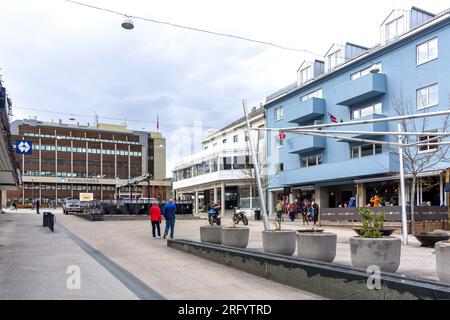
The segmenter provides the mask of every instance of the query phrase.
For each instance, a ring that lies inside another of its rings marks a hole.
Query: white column
[[[253,196],[253,186],[251,185],[249,185],[250,191],[249,189],[250,201],[249,207],[252,208],[253,208],[253,198],[252,200]]]
[[[218,199],[217,198],[217,185],[214,185],[214,193],[213,200],[214,204],[217,203]]]
[[[195,207],[195,215],[198,215],[199,213],[199,195],[198,188],[196,188],[195,191],[195,205],[194,203]]]
[[[268,193],[268,201],[269,215],[273,215],[274,211],[274,207],[275,205],[273,199],[274,199],[273,194],[273,192],[269,190]]]
[[[443,190],[443,176],[444,175],[440,174],[439,179],[440,179],[439,194],[439,205],[442,205],[444,203]]]
[[[225,212],[225,183],[221,183],[221,202],[222,214],[226,213]]]

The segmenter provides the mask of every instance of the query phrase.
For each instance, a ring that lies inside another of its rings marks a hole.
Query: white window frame
[[[396,38],[400,35],[406,32],[404,24],[405,19],[404,15],[402,15],[400,16],[386,24],[386,30],[385,28],[386,36],[386,41],[390,41]],[[395,24],[395,35],[394,35],[391,37],[389,37],[389,27],[394,24]],[[402,32],[399,32],[399,22],[400,20],[402,24],[401,23]]]
[[[300,97],[300,101],[303,102],[315,97],[315,98],[319,98],[322,99],[323,97],[323,93],[322,88],[321,88],[307,94]]]
[[[438,83],[435,83],[424,87],[422,87],[416,90],[416,109],[419,110],[420,110],[436,106],[439,104],[439,90]],[[419,106],[419,101],[421,101],[421,99],[419,97],[419,92],[423,90],[427,90],[427,104],[423,106]],[[429,91],[431,87],[436,87],[436,102],[434,103],[430,103],[430,99],[429,98],[430,96]]]
[[[438,38],[436,37],[433,38],[428,40],[417,45],[416,48],[416,65],[418,66],[434,60],[438,58],[439,54],[438,47]],[[424,46],[426,46],[427,54],[427,59],[423,61],[420,62],[419,59],[419,49]],[[434,57],[430,57],[430,43],[431,43],[435,41],[436,43],[436,56]]]
[[[354,108],[350,110],[350,119],[352,120],[356,120],[362,118],[363,118],[363,116],[361,114],[361,110],[364,109],[368,108],[372,108],[372,113],[369,114],[364,116],[365,117],[368,116],[376,114],[382,114],[383,106],[381,101],[380,101],[366,105],[364,105],[360,107]],[[377,113],[376,110],[378,105],[382,106],[381,107],[381,113]],[[359,116],[358,117],[354,117],[354,112],[357,111],[359,112]]]
[[[306,156],[301,156],[300,159],[300,167],[302,168],[306,168],[310,167],[317,166],[324,164],[324,156],[323,152],[321,152],[314,155]],[[308,160],[306,160],[306,166],[303,166],[303,159],[308,158],[311,156],[315,156],[316,164],[314,165],[310,165],[308,164]],[[322,163],[319,164],[319,157],[321,157]]]
[[[233,143],[237,143],[238,141],[238,135],[237,134],[233,136]]]
[[[310,65],[300,70],[300,81],[301,83],[305,83],[313,79],[313,74],[312,65]]]
[[[427,145],[425,146],[418,146],[418,153],[420,154],[434,152],[440,147],[437,145],[431,145],[430,147],[430,143],[433,143],[438,142],[438,139],[435,140],[426,142]],[[429,140],[427,139],[438,137],[433,135],[432,135],[429,135],[425,136],[418,136],[418,141],[419,143],[421,138],[426,138],[422,140]],[[420,150],[421,148],[425,148],[424,147],[428,148],[425,150]],[[431,132],[436,132],[437,134],[437,130],[431,130]]]
[[[284,115],[284,111],[283,106],[278,106],[274,108],[274,112],[275,118],[274,116],[275,121],[279,121],[283,119]]]
[[[376,63],[366,68],[360,70],[351,74],[350,77],[351,80],[355,80],[359,78],[369,74],[371,69],[374,67],[377,67],[380,71],[381,73],[381,63]]]
[[[339,55],[341,51],[341,49],[339,49],[328,55],[328,69],[331,70],[335,69],[339,64]],[[333,66],[332,61],[334,61],[334,65]]]
[[[351,148],[351,159],[357,159],[362,158],[361,148],[365,146],[371,145],[369,144],[366,144],[357,146]],[[367,157],[377,155],[376,150],[376,146],[381,144],[371,144],[372,146],[372,154],[364,157]],[[358,151],[358,155],[357,157],[353,157],[353,150],[354,150],[357,149]],[[378,154],[380,154],[379,152]],[[382,151],[381,152],[382,154]]]

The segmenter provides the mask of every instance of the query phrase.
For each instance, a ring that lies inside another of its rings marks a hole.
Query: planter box
[[[445,241],[450,239],[450,236],[430,235],[415,235],[415,237],[421,244],[421,246],[426,247],[435,247],[435,244],[440,241]]]
[[[394,237],[372,238],[353,237],[350,238],[351,260],[353,267],[360,268],[366,270],[369,266],[374,265],[379,267],[381,271],[388,272],[395,272],[398,268],[400,263],[401,243],[401,239]]]
[[[397,229],[393,228],[384,228],[380,230],[383,236],[391,236],[394,232]],[[353,230],[359,235],[361,236],[362,230],[362,228],[354,228]]]
[[[296,244],[296,230],[273,230],[271,231],[262,231],[263,248],[264,252],[284,255],[291,256],[295,252]]]
[[[435,246],[436,252],[436,268],[439,279],[443,282],[450,283],[450,242],[442,241],[441,242],[437,242]]]
[[[332,262],[336,255],[337,235],[332,233],[324,232],[315,233],[307,232],[297,233],[297,255],[299,258],[313,260],[328,262]]]
[[[200,234],[201,242],[204,242],[216,244],[222,244],[222,227],[220,226],[216,226],[206,225],[200,227]]]
[[[222,244],[225,246],[235,247],[242,248],[246,248],[248,244],[249,238],[249,228],[243,227],[223,227],[222,230]]]

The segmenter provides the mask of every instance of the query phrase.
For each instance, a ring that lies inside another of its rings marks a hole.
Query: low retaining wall
[[[436,281],[405,277],[395,274],[381,273],[381,289],[369,289],[367,285],[369,276],[364,270],[328,263],[298,259],[294,257],[288,257],[252,250],[227,247],[187,240],[167,240],[168,247],[183,251],[225,265],[284,284],[331,299],[375,299],[379,300],[408,299],[450,299],[450,285],[446,285]]]

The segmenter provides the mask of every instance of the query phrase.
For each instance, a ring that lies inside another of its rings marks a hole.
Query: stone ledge
[[[436,281],[405,276],[389,273],[381,273],[381,290],[370,290],[367,286],[368,274],[363,270],[335,264],[301,259],[266,253],[260,251],[227,247],[187,240],[168,240],[166,246],[179,250],[225,265],[283,284],[287,285],[331,299],[373,299],[377,300],[418,299],[450,299],[450,285],[446,285]]]

